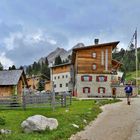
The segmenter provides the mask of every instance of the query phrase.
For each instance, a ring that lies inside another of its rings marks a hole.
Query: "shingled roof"
[[[0,71],[0,85],[4,85],[2,86],[7,85],[17,85],[20,78],[23,72],[23,70],[7,70],[3,71]]]

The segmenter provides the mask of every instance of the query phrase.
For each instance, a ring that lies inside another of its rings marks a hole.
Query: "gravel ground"
[[[131,105],[127,105],[126,103],[126,99],[124,98],[122,102],[117,103],[108,105],[106,105],[102,107],[103,111],[98,117],[95,121],[91,122],[83,131],[79,132],[75,135],[71,136],[70,140],[140,140],[140,98],[132,98],[131,101]]]

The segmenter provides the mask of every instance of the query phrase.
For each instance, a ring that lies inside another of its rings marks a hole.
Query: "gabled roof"
[[[88,50],[88,49],[101,47],[112,46],[113,48],[114,49],[117,45],[119,42],[120,41],[114,41],[116,42],[112,42],[106,43],[98,44],[87,46],[82,47],[78,48],[74,48],[72,54],[72,63],[74,63],[76,52],[80,50]]]
[[[65,63],[57,65],[54,65],[49,68],[52,68],[60,67],[64,66],[71,65],[71,62],[67,63]]]
[[[48,80],[49,80],[51,79],[44,74],[40,74],[38,75],[31,75],[33,76],[26,75],[26,79],[41,78],[43,77]]]
[[[98,44],[87,46],[76,48],[73,49],[73,51],[79,50],[83,50],[88,49],[100,47],[112,46],[113,48],[114,49],[117,45],[119,42],[120,41],[115,41],[117,42],[112,42],[106,43]]]
[[[23,73],[23,70],[3,70],[5,71],[0,71],[0,85],[17,85],[20,78]]]
[[[114,59],[112,59],[112,67],[114,68],[118,68],[122,66],[124,64]]]

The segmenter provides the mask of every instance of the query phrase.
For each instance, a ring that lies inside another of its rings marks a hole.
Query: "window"
[[[54,88],[56,88],[56,84],[54,84]]]
[[[66,87],[68,87],[68,83],[66,83]]]
[[[56,76],[53,78],[56,79]]]
[[[58,80],[60,78],[58,75]]]
[[[96,64],[93,64],[93,68],[92,66],[93,70],[96,70],[97,67]]]
[[[102,93],[100,94],[105,93],[105,88],[103,87],[99,87],[98,89],[98,93]]]
[[[64,78],[64,75],[61,77]]]
[[[90,93],[90,87],[84,87],[83,89],[83,93]]]
[[[99,82],[106,82],[107,80],[107,76],[96,76],[96,81]]]
[[[92,76],[88,75],[85,75],[81,76],[81,81],[92,81]]]
[[[96,52],[93,52],[92,55],[93,58],[96,58]]]
[[[60,87],[62,87],[62,84],[60,84]]]
[[[66,75],[66,79],[68,76],[69,75]]]

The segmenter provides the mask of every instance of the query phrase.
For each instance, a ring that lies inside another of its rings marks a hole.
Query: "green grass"
[[[130,72],[126,73],[126,79],[127,81],[132,80],[134,80],[136,77],[136,72],[134,71],[135,72]],[[140,77],[140,71],[138,71],[138,77]]]
[[[0,129],[2,129],[3,128],[12,130],[12,134],[4,135],[0,135],[0,140],[67,140],[71,135],[76,133],[76,132],[81,130],[91,121],[95,119],[98,115],[98,114],[102,112],[102,109],[101,111],[100,106],[106,104],[116,102],[119,100],[88,100],[80,101],[74,100],[69,108],[69,110],[70,111],[66,112],[66,108],[56,108],[55,112],[54,110],[53,112],[52,109],[48,108],[38,108],[28,109],[25,111],[21,110],[23,109],[15,110],[0,110],[0,117],[2,117],[5,121],[5,125],[0,125]],[[45,115],[43,116],[49,117],[53,117],[57,119],[59,123],[59,125],[57,129],[52,131],[47,130],[41,133],[33,133],[29,134],[23,133],[21,128],[20,125],[24,119],[25,120],[28,117],[36,114]],[[72,125],[73,123],[79,125],[79,128],[74,128]],[[83,121],[84,119],[87,120],[87,124]]]

